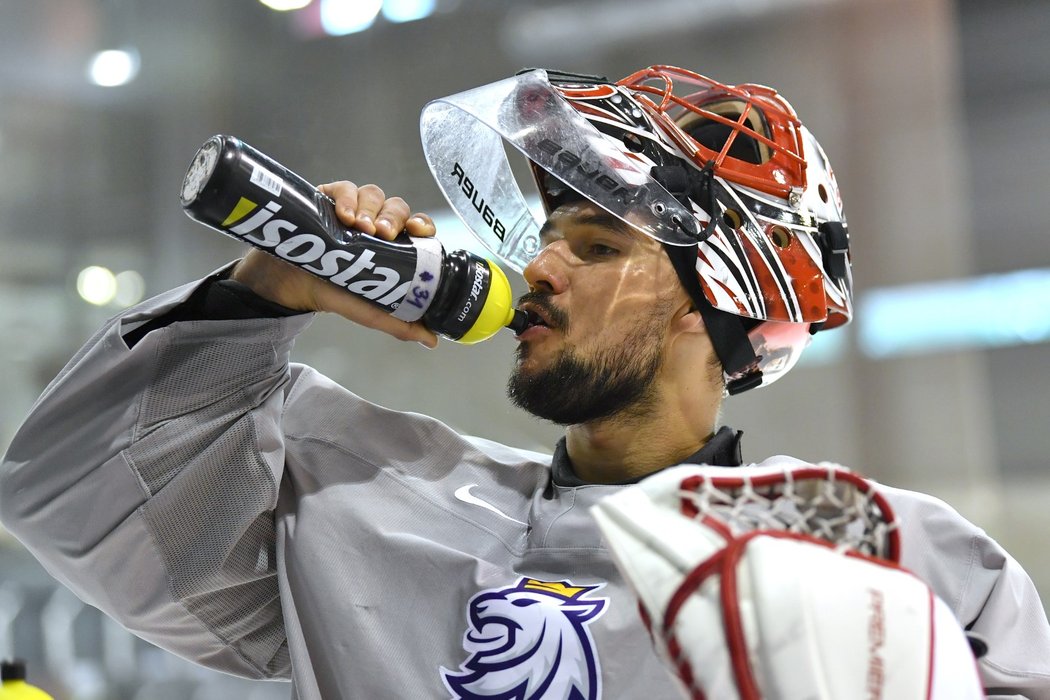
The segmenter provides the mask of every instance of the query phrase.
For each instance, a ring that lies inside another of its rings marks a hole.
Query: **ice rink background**
[[[1050,3],[1034,0],[545,0],[436,0],[431,16],[401,24],[381,15],[364,32],[326,36],[319,0],[302,10],[280,14],[256,1],[0,0],[0,421],[0,449],[5,448],[34,399],[94,328],[132,299],[196,279],[242,253],[237,244],[191,222],[179,208],[178,187],[195,149],[213,133],[236,134],[316,182],[343,178],[377,183],[419,208],[441,214],[444,204],[423,163],[416,122],[423,103],[533,66],[620,76],[652,63],[672,63],[727,81],[773,84],[788,98],[829,154],[842,188],[853,241],[858,316],[847,330],[825,335],[809,361],[773,387],[727,401],[726,422],[745,431],[745,460],[777,453],[841,462],[884,482],[938,494],[999,539],[1028,569],[1045,597],[1050,595],[1050,558],[1041,536],[1050,529],[1050,344],[1050,236],[1050,136],[1050,49],[1041,32],[1050,22]],[[13,539],[0,533],[0,656],[24,656],[34,677],[59,698],[286,698],[287,684],[250,684],[203,671],[139,642],[55,585]],[[297,345],[296,359],[313,365],[362,395],[385,405],[432,414],[462,431],[547,451],[561,432],[510,407],[502,392],[514,345],[509,335],[472,348],[446,343],[431,353],[321,317]],[[87,68],[96,51],[131,48],[138,72],[127,85],[93,84]],[[95,306],[84,269],[103,267],[118,275],[117,298]],[[443,219],[450,241],[461,241],[455,220]]]

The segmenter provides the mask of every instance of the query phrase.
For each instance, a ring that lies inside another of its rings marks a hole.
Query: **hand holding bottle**
[[[236,266],[232,276],[263,297],[298,311],[332,311],[356,322],[406,340],[415,340],[433,348],[440,334],[467,345],[490,337],[504,326],[520,332],[527,324],[527,315],[514,309],[509,281],[498,265],[463,250],[446,251],[434,237],[435,227],[426,214],[413,214],[401,197],[387,197],[379,186],[339,182],[317,188],[279,163],[237,139],[222,135],[212,137],[198,150],[182,183],[181,202],[188,216],[216,230],[253,245],[255,249]]]
[[[406,322],[391,315],[384,310],[329,283],[322,279],[257,248],[249,251],[235,268],[231,277],[247,286],[264,298],[296,310],[334,312],[354,322],[386,333],[401,340],[417,341],[428,347],[435,347],[438,341],[437,335],[420,321]],[[411,213],[406,201],[399,197],[387,198],[381,188],[375,185],[357,186],[348,180],[318,186],[319,190],[335,201],[335,213],[341,224],[388,241],[394,240],[402,230],[414,237],[433,237],[436,231],[432,219],[424,213]]]

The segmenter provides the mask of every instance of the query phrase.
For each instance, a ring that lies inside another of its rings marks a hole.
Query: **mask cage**
[[[716,175],[750,188],[785,199],[804,191],[807,185],[805,155],[803,149],[802,125],[791,105],[772,88],[753,84],[727,85],[688,70],[666,65],[657,65],[639,71],[620,80],[616,83],[631,90],[637,100],[669,138],[701,168],[710,165]],[[721,149],[716,150],[705,145],[689,134],[701,125],[713,122],[730,130]],[[742,147],[757,150],[758,159],[738,157]]]

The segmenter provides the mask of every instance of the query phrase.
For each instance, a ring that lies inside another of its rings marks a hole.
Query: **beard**
[[[655,401],[655,380],[662,363],[661,354],[663,335],[653,315],[624,341],[601,349],[587,358],[572,348],[563,348],[548,366],[529,372],[523,370],[522,363],[529,351],[527,342],[522,344],[517,349],[518,363],[508,380],[507,393],[514,405],[538,417],[560,425],[575,425],[619,415],[625,418],[642,414]]]

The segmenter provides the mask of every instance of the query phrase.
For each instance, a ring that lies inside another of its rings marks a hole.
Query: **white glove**
[[[857,495],[851,481],[870,491],[870,484],[840,468],[775,469],[747,467],[730,469],[686,466],[665,470],[607,498],[591,509],[624,576],[634,591],[658,652],[689,698],[815,700],[966,700],[984,697],[968,641],[949,609],[922,581],[890,560],[859,553],[876,540],[885,540],[872,551],[896,559],[895,524],[888,505],[873,493]],[[697,489],[698,477],[743,481],[745,497],[711,506],[710,480]],[[750,484],[785,483],[791,498],[750,498]],[[837,533],[834,542],[814,537],[808,532]],[[803,482],[818,469],[828,477]],[[856,506],[873,498],[879,502],[866,508]],[[835,493],[827,500],[829,481]]]

